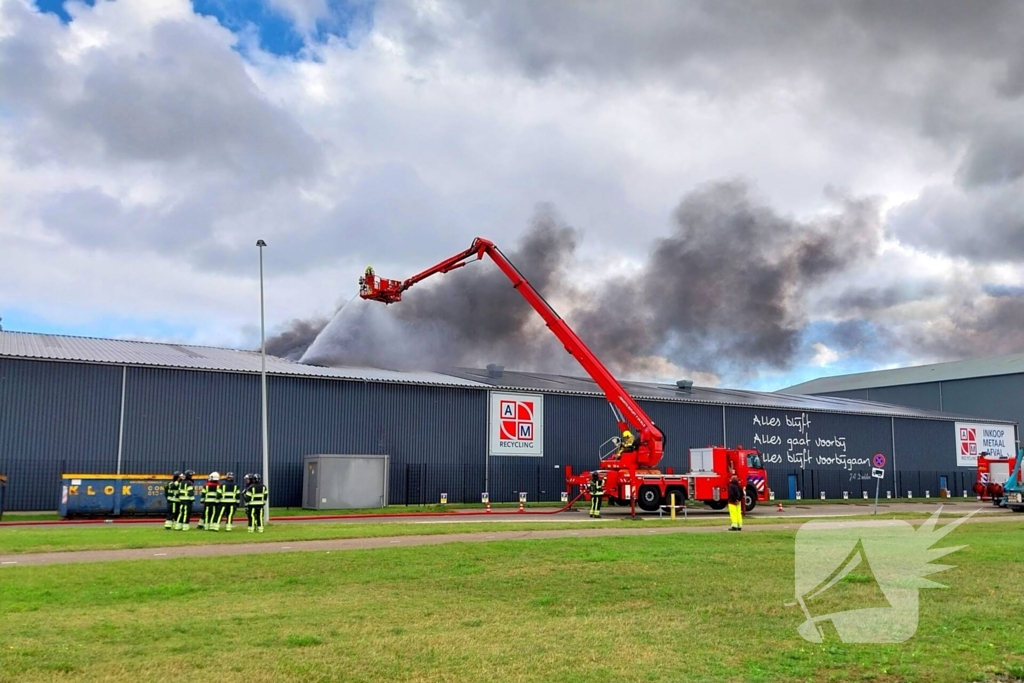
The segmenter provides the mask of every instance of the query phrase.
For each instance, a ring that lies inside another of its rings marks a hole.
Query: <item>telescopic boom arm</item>
[[[491,241],[477,237],[468,249],[403,281],[383,279],[375,275],[372,268],[367,268],[365,275],[360,278],[360,296],[364,299],[378,301],[388,304],[400,302],[402,293],[417,283],[435,274],[449,272],[488,255],[509,279],[514,287],[544,320],[547,326],[602,390],[611,406],[620,430],[632,428],[638,436],[639,446],[636,450],[623,452],[602,462],[602,467],[613,469],[624,469],[634,473],[639,469],[651,469],[657,466],[663,456],[664,434],[598,358],[517,269]]]

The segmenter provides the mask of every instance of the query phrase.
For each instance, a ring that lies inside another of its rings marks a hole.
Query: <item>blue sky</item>
[[[328,15],[316,19],[314,27],[308,32],[301,30],[287,13],[263,0],[191,0],[194,11],[200,15],[214,17],[221,25],[236,33],[255,30],[260,48],[269,53],[280,56],[295,56],[300,54],[309,41],[321,42],[333,37],[345,39],[356,38],[359,33],[369,29],[372,25],[374,3],[369,0],[356,0],[349,2],[342,0],[327,0]],[[57,15],[65,24],[73,20],[66,7],[67,0],[34,0],[40,10]],[[97,0],[79,0],[92,7]]]

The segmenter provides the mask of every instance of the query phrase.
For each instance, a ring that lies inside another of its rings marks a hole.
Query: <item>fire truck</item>
[[[1002,457],[983,452],[977,457],[977,479],[972,489],[981,500],[991,500],[996,506],[1001,503],[1004,491],[1004,486],[1009,478],[1017,459],[1012,457]]]
[[[769,497],[767,477],[758,453],[755,449],[712,447],[691,449],[688,473],[662,472],[656,468],[663,457],[665,438],[661,430],[605,366],[493,242],[477,237],[469,248],[405,280],[382,279],[369,267],[359,280],[360,298],[389,304],[398,303],[409,288],[433,275],[447,273],[488,256],[510,281],[512,286],[541,317],[552,332],[604,393],[618,427],[617,435],[604,443],[613,445],[607,453],[600,455],[597,471],[604,482],[605,495],[610,503],[629,505],[633,514],[637,506],[646,511],[655,511],[675,494],[677,504],[687,500],[702,501],[714,509],[726,507],[728,482],[733,475],[738,477],[745,490],[745,508],[749,510]],[[588,497],[586,486],[593,474],[589,471],[574,473],[571,467],[565,467],[566,486],[570,496],[577,491]],[[627,429],[637,437],[628,449],[618,439]]]
[[[1004,484],[1003,499],[1004,506],[1009,508],[1015,512],[1024,512],[1024,479],[1021,474],[1022,464],[1024,461],[1024,448],[1018,450],[1015,466]]]

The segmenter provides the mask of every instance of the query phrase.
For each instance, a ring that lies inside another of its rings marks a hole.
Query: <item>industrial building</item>
[[[967,415],[984,416],[1020,424],[1024,419],[1024,353],[994,358],[959,361],[819,378],[783,390],[789,393],[869,400],[921,409],[943,411]]]
[[[477,502],[486,490],[494,501],[514,501],[522,491],[532,500],[557,501],[564,488],[564,466],[586,471],[596,465],[604,442],[616,432],[612,413],[595,384],[587,379],[490,369],[457,369],[446,372],[400,372],[367,368],[321,368],[269,357],[268,374],[271,500],[274,506],[301,506],[304,456],[319,454],[390,455],[387,497],[391,504],[436,503],[444,492],[450,502]],[[63,472],[153,474],[182,469],[260,471],[260,354],[248,351],[145,342],[6,332],[0,335],[0,474],[8,475],[7,510],[56,509]],[[967,422],[983,422],[1015,437],[1015,420],[984,412],[968,418],[930,408],[896,406],[855,398],[757,392],[667,384],[623,382],[666,435],[665,467],[685,472],[688,449],[712,444],[757,447],[765,459],[770,487],[779,498],[860,495],[874,489],[871,474],[873,455],[885,456],[882,495],[937,495],[941,487],[960,497],[974,482],[974,473],[959,454],[958,427]]]

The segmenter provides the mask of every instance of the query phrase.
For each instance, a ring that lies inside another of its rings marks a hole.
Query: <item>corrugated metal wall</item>
[[[487,391],[469,389],[276,377],[268,388],[271,433],[272,479],[276,493],[275,505],[301,505],[302,457],[309,454],[389,454],[391,473],[389,499],[393,504],[437,502],[442,491],[449,494],[449,501],[478,500],[483,489],[487,427]]]
[[[728,445],[758,448],[762,455],[768,470],[769,485],[779,498],[790,498],[789,475],[796,476],[796,488],[804,498],[818,497],[823,490],[828,498],[840,498],[844,491],[860,493],[862,480],[870,477],[872,456],[880,452],[892,462],[892,435],[890,418],[880,417],[811,412],[726,408]]]
[[[944,410],[965,415],[982,415],[994,418],[1015,421],[1018,425],[1024,423],[1024,375],[1016,374],[942,382],[942,396]]]
[[[938,410],[978,418],[980,422],[986,418],[1024,423],[1024,374],[1016,374],[917,384],[892,386],[844,391],[827,392],[821,395],[868,400],[930,410]]]
[[[582,471],[596,466],[600,444],[617,430],[607,403],[599,397],[545,395],[545,457],[491,457],[487,484],[487,394],[485,390],[271,376],[269,383],[272,495],[275,506],[301,505],[302,456],[319,453],[384,454],[391,455],[390,501],[394,504],[434,503],[444,491],[451,502],[476,501],[487,486],[493,501],[514,501],[521,490],[532,500],[557,500],[564,487],[564,465]],[[112,472],[116,469],[122,369],[114,366],[0,359],[0,471],[9,475],[8,510],[55,508],[59,471]],[[685,472],[688,449],[722,442],[759,448],[766,455],[770,486],[780,498],[788,496],[790,474],[804,496],[859,494],[871,465],[850,462],[881,452],[891,459],[893,436],[890,418],[846,415],[640,401],[667,435],[666,456],[662,466]],[[127,368],[123,466],[126,473],[164,473],[187,466],[199,472],[234,470],[238,475],[260,469],[259,377],[251,375],[148,368]],[[952,422],[900,419],[896,421],[896,466],[900,472],[887,484],[895,491],[937,489],[940,475],[955,490],[973,470],[955,467]]]
[[[875,388],[866,389],[866,399],[879,402],[914,407],[922,409],[939,411],[943,409],[941,405],[943,397],[938,383],[931,383]]]
[[[9,510],[56,509],[61,462],[70,470],[85,469],[105,457],[116,463],[122,377],[122,368],[83,364],[43,362],[0,358],[0,472],[9,476],[4,507]]]

